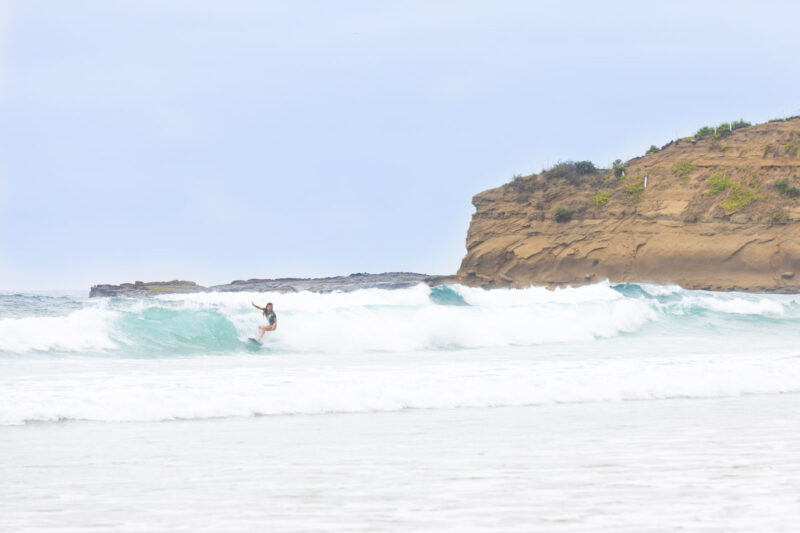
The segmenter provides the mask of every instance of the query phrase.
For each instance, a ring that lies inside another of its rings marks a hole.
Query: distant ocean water
[[[800,504],[784,491],[798,489],[800,460],[785,452],[798,443],[800,395],[800,296],[687,291],[675,286],[602,283],[573,289],[486,290],[453,285],[392,290],[366,289],[343,293],[205,293],[141,299],[89,299],[78,295],[0,294],[0,464],[9,483],[0,488],[0,530],[81,529],[100,523],[112,529],[256,530],[269,523],[277,530],[337,529],[614,530],[614,524],[654,532],[659,524],[713,530],[744,530],[769,518],[772,530],[790,530]],[[696,482],[714,491],[716,500],[678,516],[648,500],[650,513],[590,498],[564,521],[544,519],[559,512],[547,489],[579,500],[587,477],[613,502],[648,497],[648,483],[660,484],[665,507]],[[246,342],[262,320],[249,301],[274,303],[279,326],[259,350]],[[352,487],[351,514],[330,488],[348,476],[374,488]],[[163,478],[164,490],[180,493],[180,504],[151,498],[153,478],[175,467],[174,475]],[[225,499],[218,520],[194,522],[191,512],[211,509],[227,493],[237,493],[238,502]],[[498,453],[517,466],[487,465],[481,453]],[[660,456],[645,457],[640,446],[661,447],[668,441],[675,445]],[[284,480],[295,500],[260,477],[272,475]],[[602,464],[622,465],[627,454],[637,465],[628,474]],[[748,500],[747,484],[776,494]],[[424,462],[439,488],[427,486],[424,470],[408,476]],[[192,484],[191,478],[217,475],[219,485]],[[115,485],[120,463],[134,485]],[[544,455],[561,465],[559,472],[547,471]],[[538,501],[537,513],[522,511],[532,497]],[[450,490],[463,496],[449,502],[439,500]],[[219,447],[242,453],[227,456]],[[478,497],[488,492],[499,501]]]

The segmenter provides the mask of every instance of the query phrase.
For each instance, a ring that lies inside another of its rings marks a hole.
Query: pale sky
[[[616,158],[628,159],[706,125],[742,118],[755,122],[800,113],[798,2],[534,2],[322,1],[316,2],[98,1],[22,0],[0,3],[0,290],[87,289],[91,284],[179,278],[210,284],[251,277],[314,276],[403,270],[440,274],[455,273],[463,256],[473,194],[562,160],[588,159],[603,167]]]

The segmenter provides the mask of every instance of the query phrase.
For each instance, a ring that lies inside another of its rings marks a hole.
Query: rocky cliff
[[[607,170],[597,169],[589,162],[563,163],[539,174],[515,178],[512,182],[476,195],[472,200],[476,208],[467,235],[467,251],[457,275],[461,283],[482,286],[577,285],[599,281],[675,283],[694,289],[800,292],[800,116],[753,126],[743,123],[701,129],[695,136],[676,141]]]

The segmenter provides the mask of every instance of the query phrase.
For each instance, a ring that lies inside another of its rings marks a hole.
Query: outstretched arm
[[[265,309],[263,308],[258,306],[251,301],[252,306],[258,309],[263,311]]]

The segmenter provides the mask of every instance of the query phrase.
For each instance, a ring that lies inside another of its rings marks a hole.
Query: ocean
[[[454,285],[325,293],[202,293],[138,299],[88,298],[82,293],[0,293],[0,531],[636,531],[795,531],[800,517],[800,296],[687,291],[675,286],[602,283],[552,291],[543,288],[487,290]],[[247,344],[263,319],[250,303],[274,302],[279,328],[266,334],[263,348]]]

